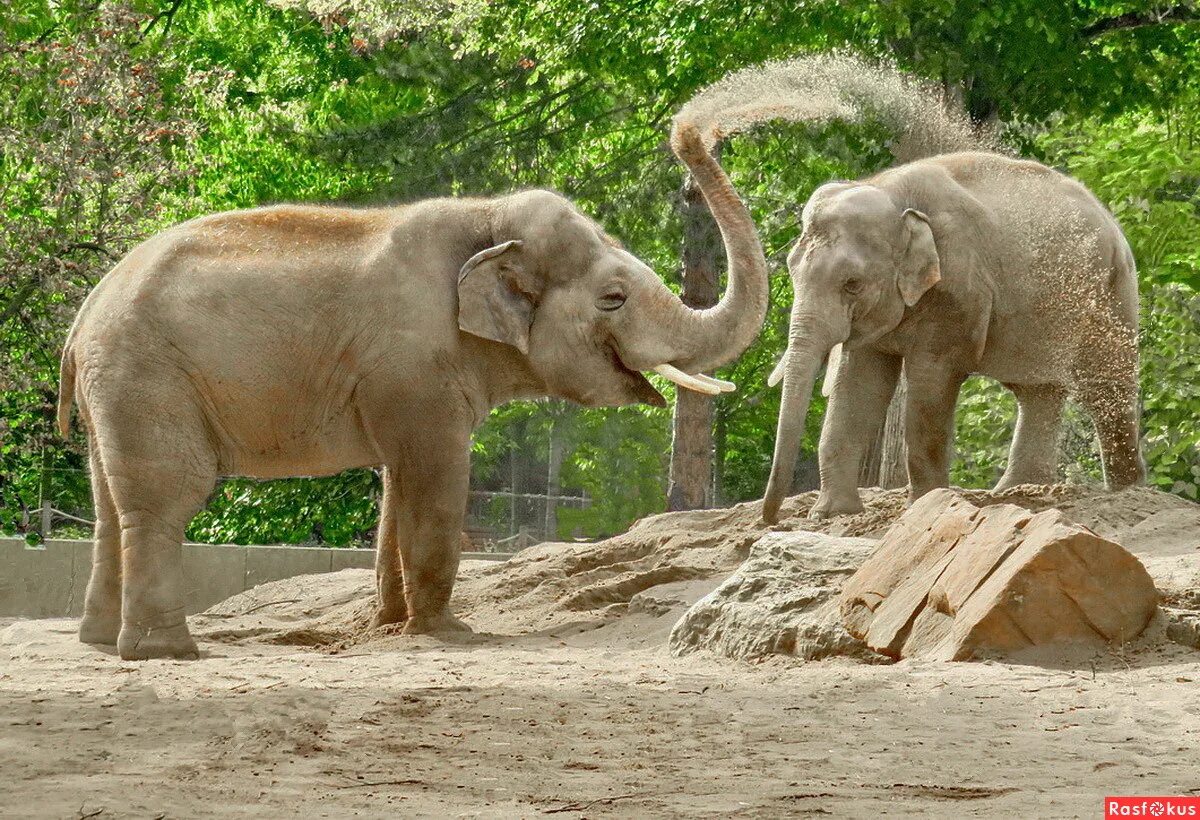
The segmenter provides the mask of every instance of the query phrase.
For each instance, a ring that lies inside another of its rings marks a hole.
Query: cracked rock
[[[1033,648],[1098,649],[1132,640],[1142,632],[1157,611],[1158,595],[1153,581],[1140,561],[1123,547],[1067,520],[1057,509],[1036,513],[1008,504],[977,508],[950,490],[937,490],[921,498],[888,530],[874,552],[845,585],[839,606],[847,632],[863,640],[873,650],[893,658],[920,657],[947,660],[968,660],[1004,656]]]
[[[668,642],[673,653],[680,656],[702,649],[731,658],[754,660],[777,654],[810,660],[839,655],[868,659],[875,657],[843,628],[838,615],[838,590],[876,545],[873,540],[799,531],[770,533],[755,541],[743,566],[707,596],[695,603],[674,626]]]

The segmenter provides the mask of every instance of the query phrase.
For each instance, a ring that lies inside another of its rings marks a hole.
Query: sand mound
[[[577,637],[588,632],[596,644],[659,645],[689,606],[717,587],[747,558],[751,545],[769,530],[807,530],[842,536],[877,537],[905,510],[905,491],[870,489],[864,491],[865,512],[818,522],[806,517],[817,493],[796,495],[784,502],[782,523],[771,529],[762,523],[758,501],[723,509],[663,514],[640,520],[624,534],[596,543],[547,543],[525,550],[506,563],[464,562],[452,607],[479,633],[463,641],[484,641],[489,635]],[[195,632],[205,640],[234,643],[259,643],[322,647],[334,652],[400,642],[395,628],[367,629],[375,591],[372,571],[348,570],[337,573],[302,576],[259,586],[219,604],[195,618]],[[970,490],[962,494],[977,507],[1007,502],[1036,511],[1058,507],[1072,520],[1122,544],[1141,557],[1160,586],[1169,605],[1191,608],[1200,576],[1200,505],[1144,487],[1113,493],[1078,485],[1026,485],[998,493]]]
[[[1144,793],[1182,794],[1194,786],[1200,755],[1185,736],[1198,728],[1195,695],[1200,655],[1163,641],[1144,653],[1118,652],[1069,669],[1024,664],[864,663],[840,656],[803,664],[771,657],[750,662],[719,659],[710,651],[673,656],[666,635],[698,587],[716,585],[759,531],[756,504],[727,510],[657,516],[602,544],[544,545],[503,566],[464,563],[454,607],[479,631],[468,647],[430,638],[399,638],[364,626],[375,584],[370,571],[352,570],[261,585],[190,620],[203,652],[200,662],[128,662],[77,641],[77,619],[0,622],[0,708],[6,717],[0,751],[0,806],[26,806],[38,816],[245,816],[247,805],[264,816],[690,816],[695,814],[764,816],[878,814],[881,807],[902,815],[1070,816],[1122,783],[1135,783]],[[1196,506],[1143,490],[1107,496],[1088,491],[1038,488],[1028,503],[1069,505],[1077,515],[1152,544],[1160,559],[1198,566]],[[867,513],[820,525],[827,531],[877,531],[901,506],[901,494],[870,492]],[[812,494],[789,501],[787,527],[804,528]],[[1200,623],[1177,622],[1179,638],[1200,634]]]

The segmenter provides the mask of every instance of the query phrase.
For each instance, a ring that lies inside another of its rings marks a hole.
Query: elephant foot
[[[373,616],[369,628],[373,628],[403,623],[408,620],[406,609],[387,606],[379,606]]]
[[[1046,485],[1055,483],[1056,479],[1054,476],[1044,475],[1010,475],[1006,473],[992,488],[991,492],[996,493],[1005,491],[1017,486],[1027,484]]]
[[[119,656],[125,660],[145,660],[155,658],[169,658],[185,660],[195,660],[199,658],[198,647],[189,632],[186,623],[182,623],[167,627],[153,627],[147,628],[136,624],[124,623],[121,628],[117,643]]]
[[[89,644],[112,645],[117,644],[121,626],[120,614],[103,614],[85,613],[81,621],[79,631],[79,638],[82,643]]]
[[[1143,460],[1138,456],[1132,465],[1123,465],[1119,468],[1115,466],[1110,469],[1106,469],[1106,489],[1113,492],[1136,486],[1143,486],[1146,482],[1146,468]]]
[[[857,493],[844,497],[837,497],[823,491],[819,495],[817,501],[809,511],[808,518],[812,520],[822,520],[839,515],[857,514],[864,511],[865,507]]]
[[[402,631],[403,635],[432,635],[454,633],[473,633],[472,628],[464,622],[451,614],[446,610],[434,616],[414,616],[408,619]]]

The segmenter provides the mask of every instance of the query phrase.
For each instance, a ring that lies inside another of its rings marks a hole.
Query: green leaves
[[[369,546],[378,518],[379,478],[373,471],[355,470],[332,477],[319,479],[289,479],[267,482],[238,479],[226,480],[217,490],[206,509],[195,518],[188,529],[188,538],[202,542],[245,544],[328,544],[334,546]]]
[[[57,505],[87,514],[81,441],[62,446],[45,409],[56,391],[58,353],[71,312],[116,256],[159,227],[205,212],[283,201],[378,203],[445,194],[488,194],[537,185],[562,190],[669,280],[678,271],[681,230],[675,204],[683,172],[666,147],[667,123],[681,102],[732,69],[809,50],[842,48],[890,58],[961,97],[979,122],[1007,119],[1023,148],[1080,177],[1119,216],[1139,262],[1144,304],[1142,343],[1146,452],[1155,486],[1196,497],[1198,377],[1184,351],[1197,350],[1195,293],[1200,286],[1200,88],[1197,25],[1174,19],[1113,28],[1108,23],[1143,6],[1123,1],[837,0],[748,4],[737,0],[570,2],[563,0],[434,0],[418,3],[358,0],[332,8],[309,0],[189,0],[175,8],[166,0],[133,0],[129,4],[19,0],[0,14],[0,216],[0,530],[18,526],[23,508],[36,507],[42,449],[49,447]],[[798,231],[798,212],[813,188],[831,178],[859,178],[891,163],[883,128],[834,125],[820,129],[776,125],[728,142],[723,160],[755,218],[772,263],[771,306],[762,335],[741,359],[719,373],[740,387],[717,401],[717,471],[720,492],[728,502],[758,497],[769,469],[779,395],[764,382],[784,344],[791,291],[782,262]],[[585,411],[556,407],[566,434],[563,492],[589,494],[588,509],[560,511],[560,533],[605,534],[662,507],[670,420],[667,411],[637,408]],[[317,481],[227,482],[191,529],[191,537],[230,541],[355,541],[367,537],[374,521],[375,477],[360,472]],[[1002,470],[1014,414],[1011,398],[992,383],[970,382],[961,399],[956,483],[988,485]],[[547,405],[517,404],[498,410],[475,438],[475,486],[507,487],[513,452],[525,452],[529,475],[545,477]],[[1073,471],[1095,476],[1097,465],[1089,424],[1075,411],[1065,446]],[[824,406],[818,398],[811,411],[804,450],[812,458]],[[494,501],[496,520],[506,527],[507,506]]]
[[[1151,486],[1200,501],[1200,405],[1200,358],[1195,354],[1200,348],[1200,294],[1186,286],[1162,284],[1143,296],[1142,313],[1142,383],[1144,446]]]

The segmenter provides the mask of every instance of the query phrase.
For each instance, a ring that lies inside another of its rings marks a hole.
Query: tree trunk
[[[545,541],[552,541],[557,539],[558,528],[557,509],[558,497],[560,493],[560,474],[564,453],[562,430],[562,423],[557,419],[552,419],[549,428],[549,443],[546,499],[544,516],[543,537]]]
[[[509,537],[515,536],[519,531],[519,520],[516,493],[520,492],[520,480],[519,459],[520,447],[524,442],[524,421],[513,426],[509,446],[509,466],[510,470],[509,485]]]
[[[879,479],[879,486],[887,489],[904,487],[908,485],[907,454],[904,438],[904,407],[907,395],[906,381],[902,378],[889,406],[883,431],[882,450]]]
[[[723,409],[717,411],[714,426],[713,473],[710,501],[713,506],[723,506],[725,502],[725,470],[724,459],[727,451],[728,419],[727,413]]]
[[[710,505],[713,470],[713,426],[714,410],[712,397],[685,389],[678,389],[672,425],[672,444],[667,503],[669,511],[705,508]],[[722,256],[722,243],[719,232],[699,188],[689,174],[683,185],[681,199],[683,230],[683,249],[682,301],[690,307],[700,309],[717,305],[719,294],[719,267]],[[719,142],[713,154],[719,159]]]
[[[885,422],[865,457],[860,472],[859,486],[870,487],[897,488],[906,486],[908,482],[904,436],[904,426],[903,409],[907,394],[906,380],[901,376],[888,408]]]
[[[40,515],[39,529],[42,542],[49,540],[52,526],[52,506],[50,488],[50,449],[43,443],[41,457],[41,470],[39,484],[39,493]]]

